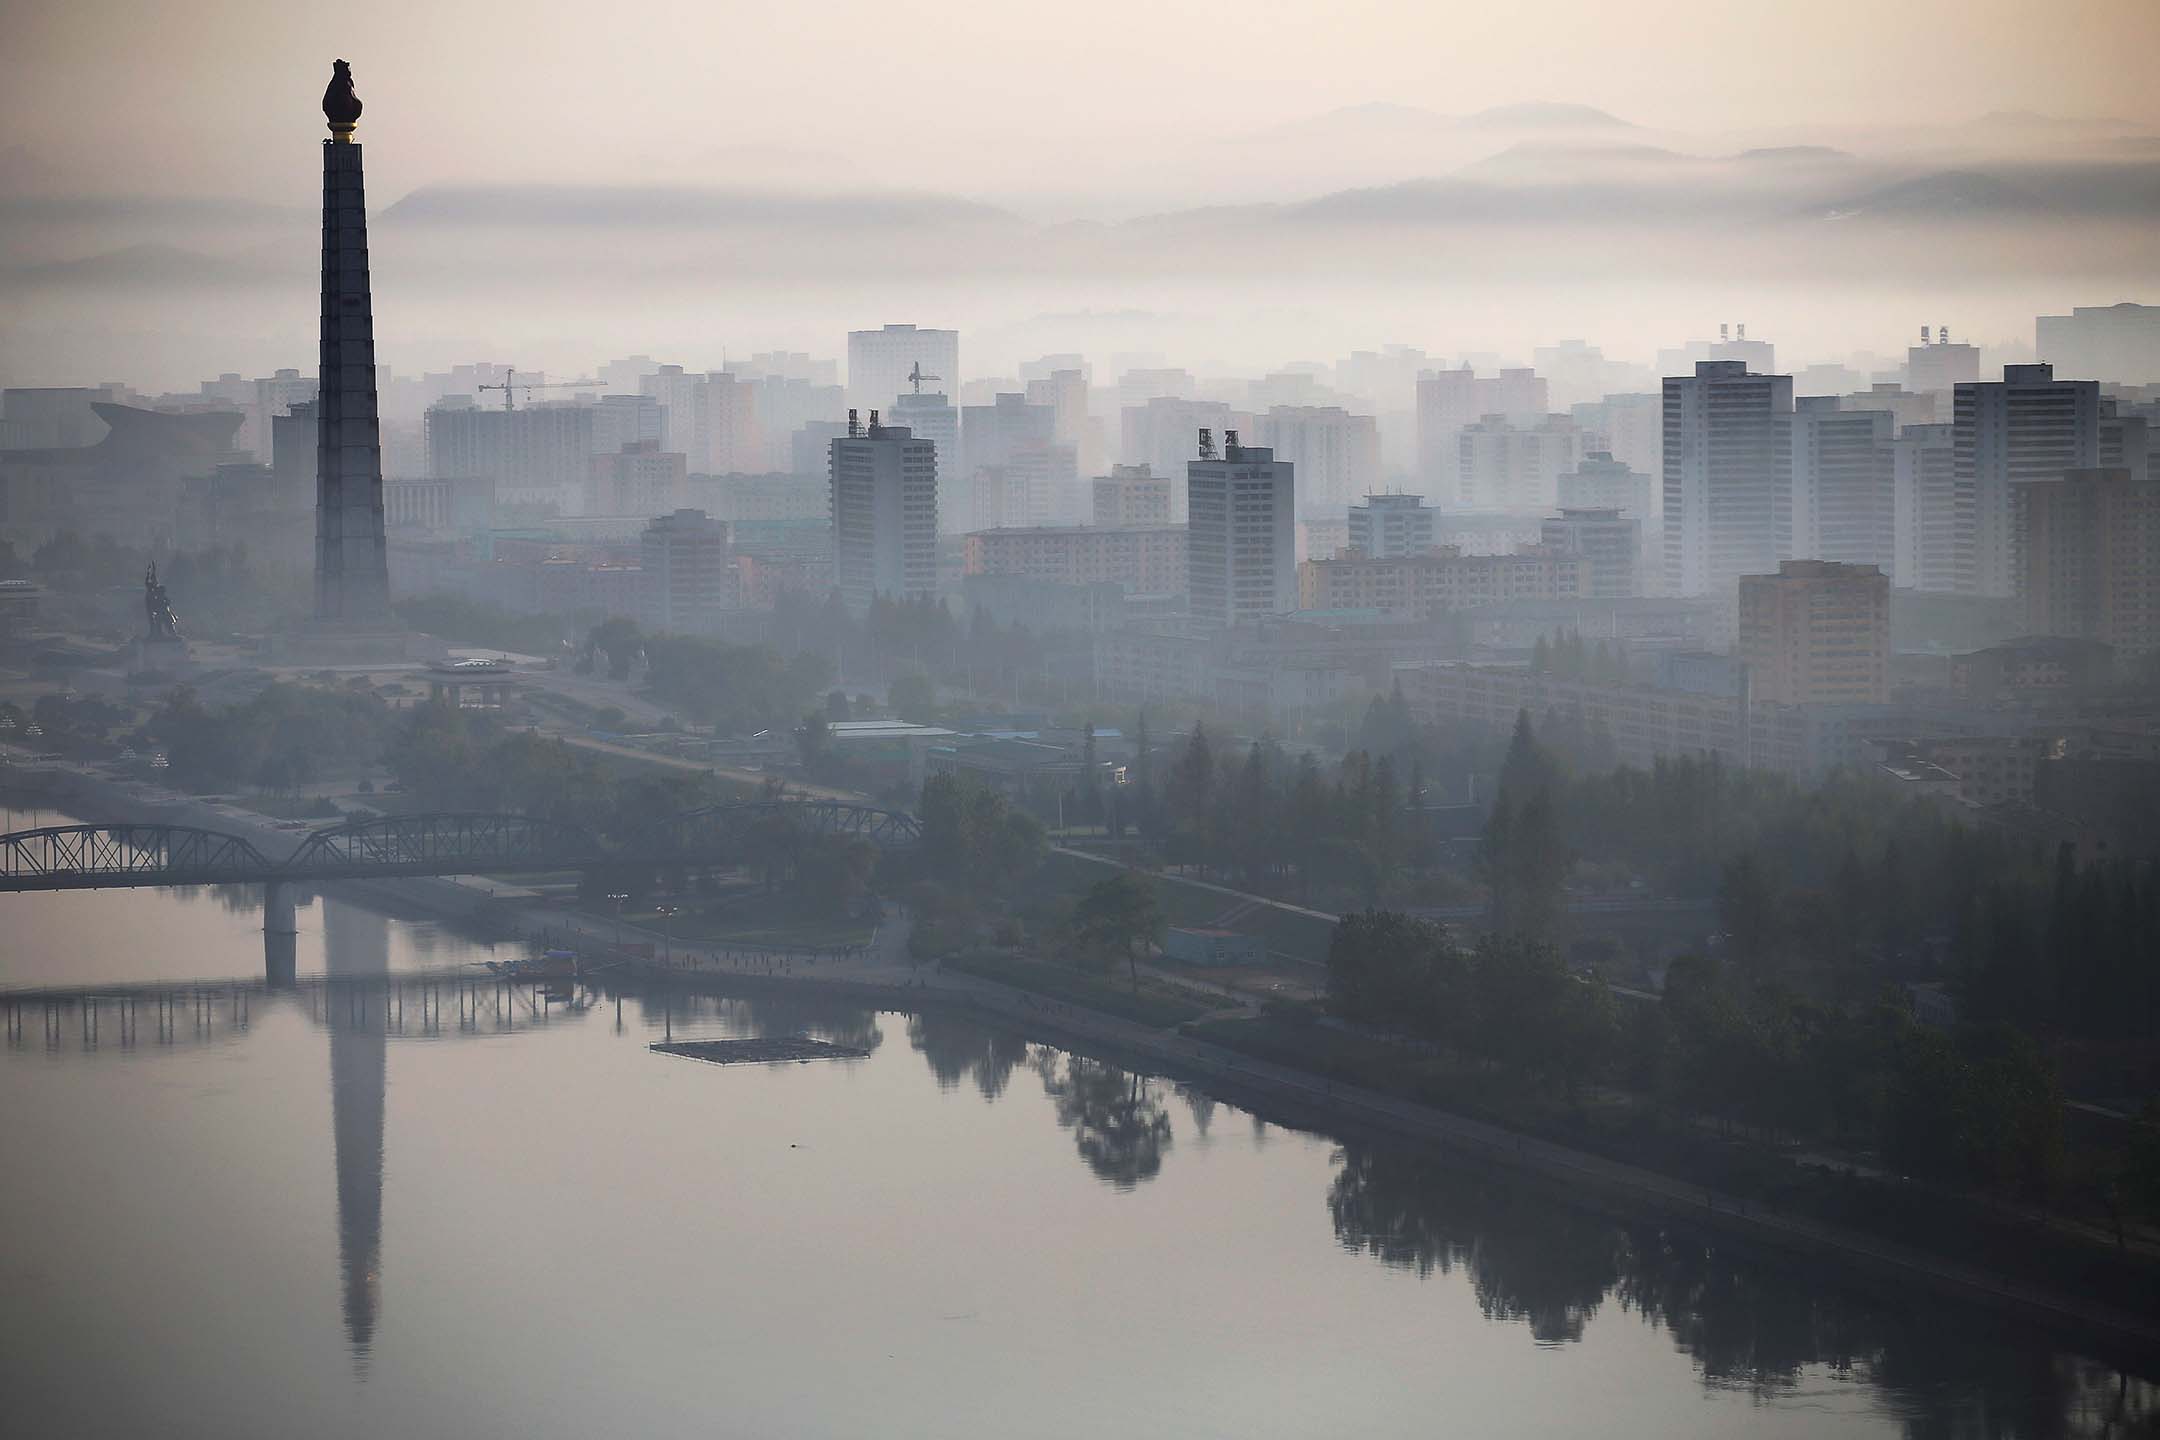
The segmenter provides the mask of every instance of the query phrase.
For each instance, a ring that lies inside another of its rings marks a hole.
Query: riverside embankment
[[[545,902],[530,893],[486,879],[403,879],[337,888],[479,926],[493,934],[572,943],[617,955],[626,979],[729,993],[788,988],[881,1009],[954,1009],[1040,1040],[1201,1084],[1211,1092],[1303,1128],[1338,1134],[1381,1133],[1432,1142],[1488,1165],[1536,1176],[1588,1206],[1703,1225],[1767,1251],[1837,1260],[1878,1290],[1893,1291],[1913,1284],[2036,1320],[2148,1365],[2160,1360],[2160,1329],[2146,1316],[2120,1312],[2045,1286],[2011,1279],[1985,1265],[1914,1250],[1554,1142],[1259,1059],[1199,1039],[1044,998],[985,979],[912,964],[906,952],[906,915],[898,913],[865,951],[844,957],[774,956],[751,968],[705,947],[673,942],[670,964],[634,956],[615,940],[667,945],[667,938]],[[244,834],[274,856],[297,843],[300,832],[236,806],[179,796],[77,767],[43,767],[33,773],[13,768],[0,782],[0,795],[56,807],[88,820],[165,820]]]

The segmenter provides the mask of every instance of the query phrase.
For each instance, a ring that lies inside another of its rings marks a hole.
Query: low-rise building
[[[1174,518],[1173,480],[1169,475],[1156,476],[1150,464],[1114,465],[1110,475],[1095,478],[1092,485],[1092,525],[1104,528],[1135,526],[1170,526]]]
[[[1266,952],[1262,937],[1218,928],[1188,927],[1167,927],[1162,949],[1165,958],[1177,962],[1206,967],[1233,966],[1256,966],[1265,962]]]
[[[1027,527],[994,529],[966,535],[964,572],[969,575],[1013,575],[1073,585],[1113,582],[1136,594],[1181,594],[1187,587],[1187,530],[1182,526],[1140,525],[1115,527]]]
[[[1037,635],[1066,630],[1094,634],[1123,624],[1126,613],[1124,586],[1112,581],[1072,583],[1008,574],[971,574],[963,576],[961,589],[964,611],[969,616],[980,614],[1001,626],[1020,626]]]
[[[1580,557],[1539,545],[1500,555],[1468,555],[1451,546],[1423,554],[1378,559],[1351,552],[1332,558],[1305,561],[1299,568],[1301,610],[1369,610],[1396,617],[1430,618],[1446,612],[1523,599],[1550,599],[1580,595],[1582,568]]]

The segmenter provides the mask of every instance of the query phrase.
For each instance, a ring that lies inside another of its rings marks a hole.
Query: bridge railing
[[[158,824],[111,824],[44,827],[0,836],[0,882],[15,890],[84,888],[102,881],[108,884],[164,884],[219,883],[229,876],[257,876],[277,867],[244,837],[199,828]]]
[[[856,836],[887,850],[908,849],[921,843],[921,822],[904,812],[827,800],[774,800],[705,807],[660,819],[610,848],[583,827],[537,817],[475,812],[390,815],[349,822],[310,833],[287,857],[274,861],[245,837],[189,826],[165,824],[94,824],[47,827],[0,836],[0,892],[128,886],[325,881],[346,878],[587,869],[609,864],[719,865],[822,835]]]

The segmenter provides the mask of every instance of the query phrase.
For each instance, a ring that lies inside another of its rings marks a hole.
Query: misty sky
[[[320,93],[334,56],[352,61],[363,100],[384,357],[405,369],[487,357],[582,369],[596,350],[650,349],[698,366],[772,344],[835,354],[848,324],[957,323],[984,337],[973,358],[1103,346],[1250,369],[1387,342],[1515,352],[1578,334],[1634,356],[1741,317],[1822,357],[1901,343],[1919,318],[2014,342],[2036,309],[2156,297],[2152,237],[2160,209],[2160,2],[2128,0],[1753,3],[1342,3],[814,4],[20,3],[0,19],[0,378],[183,380],[192,372],[307,362]],[[1747,244],[1675,260],[1714,230]],[[894,191],[927,198],[903,214],[874,198]],[[780,191],[822,197],[811,208],[772,201]]]
[[[270,200],[287,195],[273,138],[307,123],[331,57],[349,58],[361,79],[376,177],[395,189],[443,179],[660,178],[706,147],[809,144],[944,183],[979,164],[1002,176],[1042,141],[1234,134],[1376,100],[1458,113],[1533,99],[1585,103],[1648,127],[1731,131],[1770,127],[1952,124],[1995,109],[2125,118],[2160,128],[2151,57],[2160,50],[2160,6],[2149,0],[1814,0],[1732,5],[1606,0],[1342,0],[1316,7],[1185,0],[907,4],[874,0],[779,5],[660,0],[635,5],[381,3],[15,3],[0,48],[0,132],[58,166],[93,165],[120,188],[195,186]]]

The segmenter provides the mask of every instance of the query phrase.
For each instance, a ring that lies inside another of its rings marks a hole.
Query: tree
[[[818,711],[811,711],[806,714],[801,725],[796,729],[794,737],[804,771],[814,779],[827,775],[832,758],[830,726],[826,714]]]
[[[1718,893],[1718,909],[1734,955],[1741,963],[1759,970],[1767,969],[1781,933],[1778,911],[1778,899],[1769,877],[1752,851],[1742,854],[1726,865]]]
[[[624,617],[611,617],[597,626],[588,635],[587,652],[597,652],[607,657],[610,678],[619,682],[628,680],[633,666],[644,650],[643,638],[635,621]]]
[[[1155,943],[1163,930],[1164,920],[1160,900],[1153,884],[1133,871],[1122,871],[1093,885],[1074,907],[1073,931],[1084,943],[1125,954],[1133,992],[1138,990],[1137,961],[1140,951]]]
[[[919,670],[912,670],[894,679],[888,687],[888,701],[895,714],[904,721],[916,724],[929,724],[936,719],[936,701],[935,688],[927,675]]]
[[[935,775],[925,781],[918,813],[923,827],[921,861],[931,877],[952,890],[973,896],[1008,895],[1040,864],[1047,846],[1042,826],[1032,816],[1013,810],[1003,792],[951,775]]]
[[[1135,753],[1134,772],[1134,820],[1141,834],[1151,840],[1157,838],[1152,747],[1146,713],[1143,709],[1137,716],[1134,740]]]
[[[1098,823],[1101,819],[1101,802],[1097,772],[1099,762],[1095,726],[1091,720],[1085,723],[1082,752],[1082,770],[1079,811],[1084,823]]]
[[[805,838],[798,849],[795,864],[796,885],[806,912],[819,915],[846,914],[864,893],[877,861],[876,848],[860,836],[826,835]]]
[[[1482,844],[1481,863],[1491,894],[1491,922],[1498,933],[1543,939],[1558,931],[1562,915],[1561,892],[1572,862],[1560,834],[1552,798],[1541,789],[1519,805],[1510,799],[1505,785],[1488,820]]]

